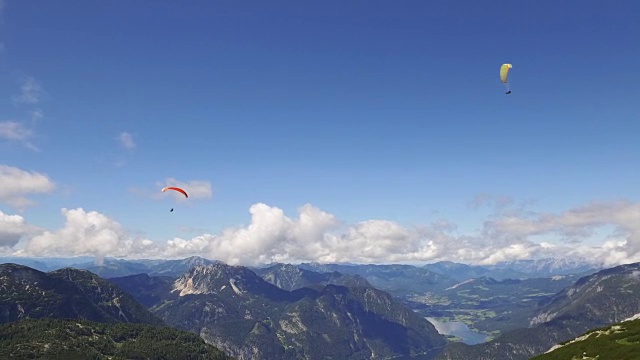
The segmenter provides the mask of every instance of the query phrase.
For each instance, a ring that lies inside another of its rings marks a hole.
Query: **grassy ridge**
[[[540,355],[533,358],[530,360],[559,360],[586,359],[609,360],[631,360],[640,359],[640,320],[634,320],[602,328],[591,330],[582,336],[577,338],[578,340],[573,340],[562,343],[563,346],[549,353]]]

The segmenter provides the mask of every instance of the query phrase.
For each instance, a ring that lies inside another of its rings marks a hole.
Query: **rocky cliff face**
[[[350,287],[331,285],[287,291],[265,281],[249,269],[220,263],[207,266],[196,266],[173,282],[171,293],[152,307],[153,311],[171,325],[197,333],[211,344],[240,359],[327,359],[401,358],[410,356],[427,359],[431,357],[445,345],[446,341],[429,322],[397,302],[389,294],[370,287]]]

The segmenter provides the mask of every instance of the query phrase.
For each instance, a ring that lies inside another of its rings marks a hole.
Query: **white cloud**
[[[39,151],[39,149],[32,143],[28,140],[34,137],[34,134],[32,130],[28,128],[22,123],[14,121],[2,121],[0,124],[0,138],[9,141],[18,142],[27,147],[35,151]]]
[[[244,228],[228,229],[218,236],[210,236],[210,256],[234,264],[244,264],[267,263],[273,261],[289,261],[309,257],[316,258],[326,256],[327,250],[324,244],[326,234],[335,229],[338,223],[334,216],[309,205],[303,206],[299,211],[299,219],[291,219],[285,216],[281,209],[259,203],[251,206],[250,211],[252,217],[251,224]]]
[[[590,248],[586,245],[576,246],[567,246],[561,243],[558,248],[569,251],[569,255],[583,253],[586,257],[599,259],[607,265],[635,261],[640,251],[640,204],[626,201],[617,201],[615,202],[607,202],[593,203],[557,214],[547,213],[538,213],[523,217],[510,216],[501,218],[486,224],[487,233],[493,237],[512,240],[519,239],[526,239],[538,235],[560,235],[564,240],[576,243],[595,234],[596,230],[605,227],[614,227],[613,233],[604,238],[601,246]]]
[[[155,258],[163,255],[160,248],[151,240],[134,236],[123,228],[121,224],[107,216],[96,211],[86,211],[82,208],[70,209],[62,208],[61,212],[66,220],[62,228],[56,230],[40,231],[23,223],[21,217],[12,218],[20,227],[16,226],[23,240],[15,245],[12,255],[27,256],[95,256],[97,264],[101,264],[106,256],[111,256],[123,258]],[[15,244],[18,234],[11,236],[7,235],[7,241]],[[3,235],[2,231],[3,227],[0,216],[0,240]]]
[[[640,250],[640,203],[634,203],[623,201],[604,203],[594,203],[574,209],[569,210],[559,214],[542,213],[532,214],[526,217],[506,216],[487,223],[486,227],[494,237],[501,237],[508,236],[521,238],[541,234],[556,233],[569,240],[577,238],[585,238],[592,234],[595,229],[607,225],[615,226],[619,232],[628,235],[636,250]]]
[[[120,143],[121,146],[127,149],[132,149],[136,148],[136,143],[134,142],[132,134],[131,134],[127,132],[122,132],[117,138]]]
[[[38,81],[34,78],[30,76],[24,76],[22,80],[21,89],[21,94],[12,97],[13,101],[18,104],[34,104],[39,102],[42,92],[42,88]]]
[[[193,180],[184,182],[173,178],[166,178],[163,182],[159,182],[158,185],[161,189],[168,186],[178,187],[184,189],[188,194],[190,199],[207,199],[212,198],[213,193],[211,183],[207,181],[199,180]],[[162,197],[171,196],[175,199],[180,200],[184,200],[184,196],[181,194],[174,191],[169,191],[164,193],[156,193],[155,197]]]
[[[22,241],[25,255],[95,255],[100,259],[106,256],[137,258],[151,257],[178,258],[195,255],[221,260],[231,264],[253,265],[272,262],[296,262],[305,261],[373,263],[394,263],[448,260],[468,263],[493,264],[502,261],[542,257],[587,258],[600,265],[609,266],[640,261],[640,203],[624,202],[595,203],[558,213],[530,213],[518,216],[512,214],[501,215],[484,223],[484,228],[473,234],[459,234],[454,223],[440,221],[424,226],[405,226],[388,220],[369,220],[349,225],[338,220],[335,216],[309,204],[302,206],[295,217],[288,217],[282,209],[261,203],[253,204],[249,210],[251,217],[249,225],[226,229],[218,234],[205,234],[185,239],[178,237],[161,243],[131,236],[119,223],[98,212],[86,212],[82,209],[62,210],[67,220],[63,228],[43,233]],[[18,217],[8,221],[0,229],[19,229],[11,232],[0,233],[5,245],[14,243],[25,234],[23,218]],[[600,236],[598,243],[567,243],[560,241],[534,241],[533,237],[553,238],[558,233],[576,237],[580,234]],[[609,234],[603,235],[594,230],[602,226],[615,229]]]
[[[27,224],[23,216],[6,214],[0,211],[0,248],[5,247],[11,247],[15,245],[24,237],[33,232],[35,228]]]
[[[23,124],[18,122],[12,121],[4,121],[0,123],[0,138],[13,141],[23,141],[28,139],[33,136],[33,132]]]
[[[137,253],[144,253],[151,254],[154,250],[146,251],[154,244],[146,239],[135,239],[128,235],[119,223],[105,215],[95,211],[88,212],[81,208],[75,209],[61,209],[66,221],[63,227],[55,231],[46,231],[26,241],[22,255],[41,256],[72,256],[94,255],[100,264],[106,255],[125,257]]]
[[[525,216],[505,215],[486,222],[483,229],[476,234],[454,235],[455,224],[438,222],[424,227],[407,227],[387,220],[368,220],[346,227],[332,215],[307,204],[299,210],[298,218],[288,218],[281,209],[263,204],[255,204],[250,208],[251,222],[246,227],[226,229],[219,235],[206,234],[187,240],[177,238],[169,241],[165,250],[166,256],[189,255],[203,255],[233,264],[255,264],[275,261],[292,262],[303,261],[380,263],[448,260],[472,263],[492,264],[501,261],[542,257],[569,257],[586,258],[603,265],[614,265],[627,262],[640,261],[640,204],[625,202],[594,204],[557,214],[529,214]],[[600,239],[600,245],[555,243],[533,241],[530,237],[559,233],[575,238],[581,234],[587,235],[600,226],[615,226],[615,233]],[[206,254],[198,253],[204,249]]]
[[[167,241],[167,243],[162,255],[168,258],[180,258],[203,254],[205,250],[209,245],[210,235],[204,235],[195,237],[190,240],[180,239],[182,238],[176,238]]]
[[[47,193],[52,192],[55,188],[54,182],[50,180],[47,175],[35,172],[31,172],[6,165],[0,165],[0,202],[4,202],[16,208],[21,209],[33,205],[33,201],[27,198],[27,195],[39,193]]]
[[[28,119],[25,121],[20,121],[8,120],[0,122],[0,139],[22,143],[25,146],[36,151],[40,150],[29,140],[35,137],[33,130],[38,121],[44,117],[43,109],[37,108],[28,111]],[[22,80],[21,94],[11,97],[15,103],[34,104],[38,102],[42,89],[36,80],[32,77],[24,76]],[[30,125],[25,124],[30,121]],[[0,51],[2,50],[0,45]]]

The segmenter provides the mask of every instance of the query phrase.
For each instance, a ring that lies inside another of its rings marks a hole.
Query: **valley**
[[[276,264],[255,268],[228,265],[218,261],[193,257],[180,260],[107,260],[100,266],[88,263],[74,264],[104,275],[106,280],[89,271],[66,267],[43,272],[19,265],[1,264],[0,308],[8,315],[3,322],[19,321],[28,318],[58,318],[73,317],[107,323],[135,321],[166,326],[198,334],[207,343],[237,359],[296,359],[303,355],[309,358],[392,358],[454,360],[459,359],[495,359],[507,353],[514,359],[526,359],[543,353],[557,343],[568,340],[590,329],[624,320],[640,311],[640,301],[634,296],[640,289],[640,283],[634,274],[640,273],[640,264],[631,264],[593,272],[585,277],[584,265],[575,266],[576,274],[563,268],[539,278],[534,271],[526,272],[520,267],[518,279],[490,277],[491,268],[465,266],[466,274],[482,275],[472,279],[454,271],[437,273],[425,266],[392,265],[316,264]],[[59,307],[69,301],[59,292],[60,286],[87,298],[89,313],[76,305],[76,313],[68,313],[69,307]]]

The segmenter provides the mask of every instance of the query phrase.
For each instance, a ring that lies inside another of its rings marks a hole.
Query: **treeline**
[[[223,360],[232,359],[194,334],[172,328],[138,324],[120,323],[108,324],[79,320],[46,319],[27,319],[16,322],[0,325],[0,357],[14,359],[94,359],[131,360],[135,359],[164,360],[174,359],[195,360]]]

